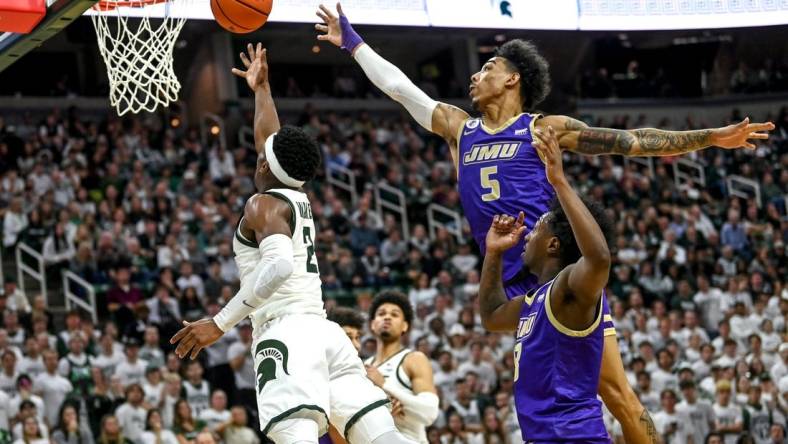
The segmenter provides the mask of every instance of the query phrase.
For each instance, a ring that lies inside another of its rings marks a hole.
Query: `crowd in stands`
[[[194,361],[178,360],[168,340],[183,321],[214,315],[238,288],[238,272],[231,249],[232,237],[246,198],[253,193],[254,152],[230,141],[228,148],[202,141],[196,130],[170,127],[155,117],[89,120],[73,109],[43,116],[0,113],[0,205],[3,257],[8,259],[20,242],[44,253],[54,292],[62,269],[75,272],[98,288],[99,322],[78,311],[56,320],[40,294],[23,294],[7,272],[0,303],[0,443],[190,443],[212,438],[226,444],[258,441],[250,325],[243,323]],[[667,443],[784,444],[788,399],[788,298],[786,253],[788,173],[788,109],[776,115],[751,117],[774,120],[777,130],[754,150],[704,150],[688,156],[703,165],[706,185],[674,181],[671,158],[655,159],[653,174],[637,163],[622,163],[621,158],[566,155],[566,171],[580,191],[604,203],[618,223],[608,295],[627,375]],[[430,238],[425,211],[431,202],[461,212],[453,167],[446,145],[401,116],[341,115],[309,109],[287,121],[301,125],[322,144],[326,166],[343,165],[357,174],[358,204],[319,178],[308,188],[319,233],[316,245],[327,308],[350,304],[365,314],[376,291],[395,287],[408,294],[417,314],[406,341],[432,359],[443,413],[429,431],[430,443],[520,443],[512,396],[514,365],[511,336],[485,333],[478,314],[479,256],[465,226],[458,238],[441,228]],[[404,233],[398,216],[376,213],[371,188],[381,181],[406,193],[410,229]],[[724,180],[733,173],[760,183],[760,201],[731,196]],[[617,443],[623,443],[620,426],[607,414],[609,430]],[[368,357],[376,347],[366,332],[361,353]],[[624,119],[588,123],[610,126],[630,126]]]

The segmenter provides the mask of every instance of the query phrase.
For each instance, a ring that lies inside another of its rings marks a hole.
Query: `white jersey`
[[[388,384],[391,380],[402,389],[414,394],[411,381],[409,377],[402,367],[405,357],[413,351],[408,348],[404,348],[385,361],[375,365]],[[395,423],[399,431],[404,435],[412,439],[421,444],[428,442],[425,428],[423,424],[416,422],[407,415],[395,417]],[[373,365],[374,361],[374,357],[370,357],[364,363],[368,365]]]
[[[189,404],[194,418],[199,418],[201,412],[209,408],[210,404],[211,391],[208,383],[204,379],[197,385],[193,385],[190,381],[186,380],[182,382],[182,393]]]
[[[292,236],[294,258],[293,271],[290,276],[265,303],[250,316],[255,331],[269,320],[288,314],[315,314],[325,316],[322,298],[321,282],[315,253],[314,240],[317,236],[310,203],[305,193],[295,189],[270,189],[264,193],[283,200],[290,206],[292,214],[290,225]],[[233,241],[233,249],[238,267],[242,285],[254,285],[254,282],[246,282],[261,259],[258,242],[247,238],[240,232],[240,224]]]

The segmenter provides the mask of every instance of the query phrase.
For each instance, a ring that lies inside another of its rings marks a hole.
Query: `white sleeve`
[[[384,390],[400,401],[405,412],[416,420],[421,424],[427,426],[431,425],[437,419],[439,412],[439,399],[436,394],[429,392],[422,392],[415,395],[403,389],[399,386],[390,378],[383,386]]]
[[[432,115],[439,102],[432,99],[421,90],[398,68],[380,56],[368,44],[363,44],[354,52],[354,57],[372,83],[394,100],[402,104],[416,121],[427,130],[432,131]]]
[[[236,324],[259,308],[285,281],[293,273],[293,253],[292,238],[282,234],[275,234],[264,239],[260,244],[261,258],[251,275],[244,280],[238,292],[217,315],[213,318],[218,327],[225,333],[232,329]]]

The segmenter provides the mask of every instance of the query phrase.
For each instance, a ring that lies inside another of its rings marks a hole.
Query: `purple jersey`
[[[528,230],[534,227],[537,221],[549,208],[549,204],[555,193],[546,176],[544,163],[532,143],[532,132],[539,115],[524,113],[511,119],[500,128],[493,130],[486,127],[480,118],[467,118],[458,135],[458,185],[462,206],[473,235],[484,256],[486,235],[496,214],[505,214],[515,216],[522,210],[525,215],[525,224]],[[517,245],[506,252],[503,257],[503,278],[506,295],[510,299],[524,294],[537,285],[536,276],[529,274],[521,276],[523,265],[521,257],[525,241],[521,239]],[[615,334],[609,308],[605,297],[604,326],[605,334]]]
[[[554,195],[554,190],[547,180],[543,162],[532,144],[532,133],[537,115],[523,113],[512,119],[499,129],[492,130],[484,126],[481,118],[468,118],[458,134],[458,184],[464,213],[469,222],[472,234],[484,255],[486,235],[496,214],[505,214],[515,216],[522,210],[525,214],[525,223],[528,229],[532,228],[540,217],[548,210],[549,204]],[[518,245],[505,252],[503,259],[503,281],[507,282],[515,278],[522,269],[521,255],[525,241],[521,240]],[[536,282],[532,281],[528,287],[533,286]]]
[[[581,331],[569,330],[554,317],[550,307],[550,292],[553,281],[549,281],[525,297],[516,334],[514,388],[517,414],[524,442],[545,443],[569,442],[576,443],[611,443],[603,419],[601,404],[597,396],[604,341],[602,323],[602,299],[593,323],[588,329]]]

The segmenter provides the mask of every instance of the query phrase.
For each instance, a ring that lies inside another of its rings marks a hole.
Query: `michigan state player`
[[[524,442],[553,443],[562,442],[585,443],[612,443],[605,428],[601,406],[597,396],[604,343],[602,325],[604,289],[608,280],[611,260],[606,235],[612,231],[612,222],[606,219],[602,206],[585,204],[569,185],[562,168],[562,154],[552,129],[548,127],[548,136],[533,143],[545,160],[547,178],[556,190],[557,202],[537,222],[528,235],[525,250],[518,250],[526,267],[536,275],[538,284],[534,292],[508,299],[503,287],[504,253],[518,245],[525,230],[523,212],[516,219],[506,215],[496,215],[486,237],[486,250],[479,291],[482,322],[486,329],[493,331],[516,331],[514,386],[515,404]]]
[[[365,361],[369,378],[378,386],[400,402],[402,409],[402,415],[395,415],[395,422],[399,430],[406,436],[420,443],[427,443],[426,427],[430,426],[437,419],[439,412],[439,400],[433,379],[433,372],[429,359],[423,353],[404,347],[401,340],[403,335],[408,331],[413,320],[413,309],[406,295],[393,291],[379,293],[372,302],[369,312],[370,327],[377,341],[377,353]]]
[[[321,283],[313,241],[316,231],[310,203],[300,187],[315,177],[321,161],[320,150],[316,142],[299,129],[286,126],[280,128],[267,79],[267,64],[265,51],[259,43],[256,49],[249,45],[249,56],[241,55],[247,71],[233,69],[234,73],[245,78],[255,94],[255,141],[259,151],[254,179],[258,192],[248,200],[234,237],[233,248],[241,279],[241,289],[214,318],[187,323],[170,341],[177,344],[176,353],[181,358],[189,354],[193,360],[201,349],[212,344],[244,318],[251,317],[253,328],[252,350],[256,372],[260,426],[264,433],[277,444],[315,443],[327,431],[329,419],[350,443],[397,444],[413,443],[399,433],[386,406],[389,402],[384,392],[368,380],[363,365],[345,332],[336,324],[327,320],[322,301]]]
[[[528,113],[547,96],[550,86],[548,64],[531,43],[520,40],[509,41],[471,77],[470,94],[473,106],[482,116],[475,119],[459,108],[433,100],[420,90],[398,69],[366,45],[350,25],[338,4],[339,17],[323,6],[317,13],[325,23],[315,27],[323,33],[317,39],[328,41],[350,52],[372,82],[391,98],[402,104],[420,125],[445,139],[457,169],[461,200],[473,234],[482,251],[489,222],[495,214],[515,214],[524,209],[527,227],[532,227],[538,217],[546,211],[554,193],[545,178],[541,160],[531,145],[533,130],[553,126],[562,149],[588,155],[613,154],[632,156],[662,156],[682,154],[713,145],[726,148],[754,147],[747,139],[766,139],[769,135],[759,132],[775,128],[772,124],[752,124],[746,119],[739,124],[717,129],[680,132],[645,129],[629,131],[587,127],[583,122],[564,116],[543,116]],[[599,392],[608,408],[621,423],[628,442],[654,442],[647,432],[653,429],[652,421],[628,383],[623,368],[612,322],[605,322],[603,327],[607,332]],[[524,272],[514,248],[504,256],[505,288],[508,298],[523,294],[534,285],[534,278]]]

